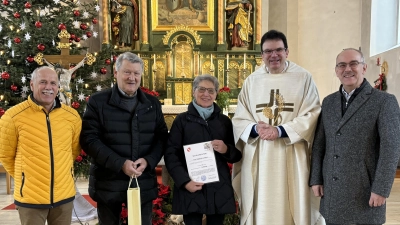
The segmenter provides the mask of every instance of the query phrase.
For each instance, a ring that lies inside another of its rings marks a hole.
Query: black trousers
[[[97,204],[97,208],[99,225],[119,225],[120,223],[120,216],[122,209],[122,203],[114,204],[106,204],[98,202]],[[142,206],[141,207],[142,225],[152,225],[152,201],[148,202],[140,205]]]
[[[202,225],[202,222],[203,214],[197,213],[189,213],[191,214],[183,215],[183,217],[185,225]],[[207,223],[207,225],[222,225],[224,220],[225,215],[223,214],[214,214],[210,215],[206,215]]]

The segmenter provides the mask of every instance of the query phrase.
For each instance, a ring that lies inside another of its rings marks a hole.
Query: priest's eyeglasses
[[[197,88],[200,94],[201,93],[205,93],[206,91],[210,94],[215,94],[216,92],[217,91],[213,88],[207,88],[199,86]]]
[[[262,51],[262,53],[267,55],[271,55],[275,52],[276,54],[280,54],[284,52],[284,50],[285,52],[287,48],[278,48],[276,49],[267,49]]]
[[[352,61],[348,63],[341,62],[336,65],[336,67],[340,70],[344,70],[348,67],[346,66],[349,65],[351,69],[356,69],[359,64],[362,64],[363,66],[364,62],[354,61]]]

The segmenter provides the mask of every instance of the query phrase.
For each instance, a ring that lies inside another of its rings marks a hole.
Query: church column
[[[109,34],[109,23],[108,18],[109,20],[109,15],[108,8],[109,10],[108,0],[102,0],[102,14],[103,24],[102,22],[103,28],[103,44],[109,44],[109,39],[110,41]]]
[[[141,31],[142,37],[142,45],[141,50],[149,50],[148,34],[148,30],[147,11],[147,1],[140,1],[142,5],[141,5],[140,9],[141,13],[141,23],[142,27]]]
[[[223,6],[224,1],[218,1],[218,32],[218,43],[216,44],[223,44],[223,14],[224,4]]]
[[[172,72],[171,57],[172,51],[166,51],[165,54],[166,52],[166,56],[167,72],[167,77],[172,77]]]
[[[199,74],[199,51],[195,51],[193,52],[194,54],[194,77],[197,77]]]
[[[256,8],[255,6],[256,14],[256,36],[255,45],[256,43],[255,49],[257,50],[261,50],[259,46],[261,39],[261,22],[262,16],[261,12],[262,6],[261,0],[256,0]]]

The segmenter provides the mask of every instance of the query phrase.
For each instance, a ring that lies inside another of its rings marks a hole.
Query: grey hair
[[[212,82],[214,84],[216,92],[218,92],[219,88],[219,84],[218,79],[214,76],[207,74],[203,74],[205,75],[200,75],[195,78],[193,82],[193,93],[198,86],[200,82],[206,80]]]
[[[41,70],[48,69],[52,70],[56,72],[54,69],[54,68],[47,66],[42,66],[37,68],[32,72],[31,77],[31,81],[35,81]],[[58,80],[58,75],[57,78]]]
[[[362,52],[360,52],[362,51],[354,48],[346,48],[344,49],[337,55],[336,60],[336,62],[338,58],[341,53],[345,51],[352,50],[358,52],[360,54],[362,63],[365,63],[365,59]]]
[[[142,69],[142,74],[144,70],[144,65],[143,60],[136,55],[136,54],[129,52],[125,52],[121,54],[117,58],[115,66],[116,71],[118,71],[122,64],[123,60],[126,60],[130,62],[131,63],[139,63]]]

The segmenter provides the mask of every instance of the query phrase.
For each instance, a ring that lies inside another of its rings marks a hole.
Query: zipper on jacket
[[[22,184],[21,182],[20,193],[21,197],[25,197],[23,195],[22,189],[23,190],[24,183],[25,177],[24,176],[24,172],[22,172],[22,182],[21,180]]]
[[[54,159],[52,141],[52,136],[50,122],[49,114],[47,112],[46,114],[47,126],[48,130],[49,144],[50,150],[49,148],[50,154],[50,163],[51,171],[50,169],[51,174],[50,187],[50,200],[51,208],[53,208],[54,196]]]

